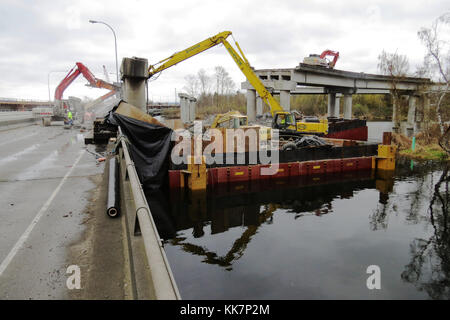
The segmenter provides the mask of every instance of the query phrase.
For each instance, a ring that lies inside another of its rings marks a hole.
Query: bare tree
[[[200,69],[197,74],[198,79],[200,88],[200,94],[203,95],[207,95],[209,92],[211,88],[211,78],[206,72],[204,69]]]
[[[235,86],[234,82],[229,75],[229,74],[225,69],[224,67],[220,66],[216,66],[215,69],[216,86],[217,98],[217,104],[218,108],[221,105],[220,100],[223,100],[224,96],[230,93],[234,90],[234,86]]]
[[[432,24],[431,28],[421,28],[418,32],[418,36],[427,49],[426,61],[428,61],[432,67],[436,68],[438,73],[438,81],[443,82],[445,85],[444,89],[438,91],[438,100],[436,106],[436,111],[438,118],[442,137],[440,140],[444,137],[444,124],[442,114],[442,102],[449,89],[450,69],[450,41],[448,40],[450,23],[450,12],[447,12],[436,19]],[[447,37],[447,39],[443,39],[443,37]]]
[[[224,90],[224,94],[228,95],[234,92],[235,90],[235,84],[233,80],[230,76],[227,76],[224,80],[223,84]]]
[[[387,53],[384,49],[378,57],[378,68],[381,73],[387,75],[391,77],[392,92],[393,100],[393,121],[396,128],[400,128],[400,94],[397,88],[397,81],[399,78],[407,76],[409,72],[409,63],[408,58],[404,55],[398,54],[397,52],[393,53]]]
[[[409,71],[409,63],[408,58],[404,55],[398,54],[397,52],[393,53],[387,53],[384,49],[378,57],[378,68],[383,74],[398,78],[399,77],[404,77],[408,75]]]
[[[219,95],[223,95],[224,91],[224,84],[225,80],[228,76],[228,72],[226,71],[224,67],[220,66],[216,66],[215,69],[216,87],[216,91]]]
[[[194,75],[190,75],[192,74],[185,76],[186,85],[183,87],[187,92],[188,94],[192,96],[197,97],[200,85],[199,86],[199,81],[197,77]]]

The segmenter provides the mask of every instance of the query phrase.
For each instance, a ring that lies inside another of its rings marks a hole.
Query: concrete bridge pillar
[[[335,117],[336,111],[336,93],[329,93],[328,96],[328,117]]]
[[[393,129],[392,127],[393,132],[398,133],[400,132],[399,110],[399,103],[398,99],[395,94],[392,94],[393,112],[392,119],[393,125]]]
[[[342,95],[343,94],[338,93],[336,94],[335,109],[335,115],[333,115],[337,118],[341,117],[340,116],[340,102]]]
[[[247,113],[248,121],[255,121],[256,119],[256,91],[253,89],[247,89],[246,98],[247,96]]]
[[[261,116],[263,113],[263,103],[264,103],[262,98],[258,95],[257,94],[256,101],[256,114],[257,116]]]
[[[423,97],[422,104],[423,102],[423,116],[422,121],[425,122],[429,121],[430,105],[430,97],[428,94],[424,94]]]
[[[180,99],[180,116],[181,120],[183,123],[187,123],[189,122],[190,112],[189,104],[189,100],[187,95],[183,93],[179,93],[178,95]]]
[[[408,114],[408,118],[407,119],[409,124],[414,124],[415,120],[415,115],[417,102],[417,98],[418,97],[410,95],[409,98],[408,102],[409,102]]]
[[[189,102],[189,121],[191,121],[191,122],[195,121],[196,113],[196,99],[192,97],[190,97]]]
[[[290,91],[286,90],[280,90],[280,103],[284,110],[289,112],[290,110]]]
[[[120,71],[121,71],[121,77],[123,81],[123,99],[128,103],[140,109],[144,112],[147,113],[146,100],[146,80],[148,75],[147,71],[148,67],[148,59],[143,58],[132,57],[134,58],[123,58]]]
[[[344,104],[343,109],[344,119],[348,120],[352,119],[352,94],[344,94]]]
[[[408,104],[409,104],[408,108],[407,125],[407,135],[410,136],[414,135],[416,118],[417,97],[413,95],[411,95],[408,100]]]

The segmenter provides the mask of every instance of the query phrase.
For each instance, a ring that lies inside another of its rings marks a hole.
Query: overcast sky
[[[281,0],[275,1],[256,0],[252,1],[238,0],[141,1],[137,0],[79,1],[52,1],[0,0],[0,97],[31,99],[48,99],[48,78],[49,76],[52,100],[55,87],[76,62],[83,62],[98,78],[104,78],[102,65],[106,66],[111,79],[115,79],[114,39],[111,31],[104,25],[88,23],[89,19],[105,21],[115,29],[117,35],[119,67],[123,57],[146,57],[151,65],[174,53],[225,30],[231,31],[254,68],[292,68],[311,53],[320,53],[326,49],[340,51],[340,57],[335,69],[369,73],[377,73],[377,57],[382,50],[408,55],[412,71],[422,62],[425,51],[417,36],[417,31],[422,27],[428,27],[438,16],[450,10],[449,0],[409,1],[380,0],[376,1],[324,1]],[[175,89],[180,92],[185,84],[184,77],[203,68],[212,76],[215,66],[222,65],[230,73],[238,88],[245,79],[223,46],[216,46],[163,72],[159,79],[150,83],[150,94],[156,100],[173,100]],[[94,89],[84,86],[88,82],[81,76],[64,92],[64,98],[72,96],[97,98],[106,92],[101,89]]]

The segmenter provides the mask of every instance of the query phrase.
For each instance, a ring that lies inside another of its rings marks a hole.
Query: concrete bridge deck
[[[97,163],[94,155],[85,150],[83,133],[76,129],[64,130],[62,124],[46,127],[31,124],[24,127],[0,131],[0,228],[0,300],[9,299],[129,299],[132,295],[123,242],[124,219],[110,219],[105,215],[106,187],[103,178],[104,163]],[[69,290],[65,283],[69,276],[66,272],[69,265],[79,265],[81,273],[81,289]],[[103,152],[90,146],[90,151]]]
[[[290,96],[301,94],[328,94],[328,117],[340,117],[340,97],[343,96],[343,104],[342,113],[344,119],[352,119],[352,94],[390,94],[395,90],[398,95],[405,95],[409,96],[408,120],[410,132],[414,132],[417,106],[422,110],[429,107],[429,100],[428,93],[440,87],[427,78],[409,77],[398,77],[394,79],[390,76],[385,75],[361,73],[327,68],[300,63],[296,68],[267,69],[260,69],[254,71],[263,83],[272,93],[280,95],[280,104],[286,111],[290,111]],[[250,121],[255,121],[257,115],[261,115],[263,111],[263,103],[250,82],[241,82],[241,88],[247,90],[247,114]],[[396,106],[394,109],[392,119],[397,122]]]
[[[1,110],[12,111],[17,111],[32,110],[32,108],[37,107],[48,107],[53,106],[53,101],[43,100],[20,99],[5,98],[1,98],[0,96],[0,112]]]
[[[352,90],[356,93],[358,89],[383,89],[388,90],[392,89],[392,79],[390,76],[375,74],[369,74],[361,72],[354,72],[313,66],[301,64],[295,68],[283,69],[260,69],[255,71],[261,80],[274,81],[288,81],[297,85],[328,87],[334,87],[342,89],[346,88]],[[431,85],[431,81],[427,78],[407,77],[401,77],[395,79],[397,90],[413,91],[417,90],[426,85]]]

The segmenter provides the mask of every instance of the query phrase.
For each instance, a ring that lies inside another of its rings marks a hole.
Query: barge
[[[395,159],[396,147],[390,144],[389,133],[384,138],[384,144],[377,144],[351,140],[323,138],[327,143],[327,147],[309,147],[290,150],[273,150],[279,153],[278,162],[269,164],[261,164],[258,158],[258,163],[251,163],[250,159],[257,157],[256,152],[247,152],[240,154],[235,152],[229,156],[233,158],[233,163],[237,163],[239,157],[244,163],[233,165],[215,163],[203,156],[201,163],[194,164],[194,157],[185,160],[182,164],[178,165],[171,163],[168,172],[170,189],[174,189],[186,187],[193,190],[211,188],[215,188],[223,184],[238,182],[264,181],[270,183],[278,179],[291,179],[306,176],[312,176],[334,174],[363,170],[373,170],[377,169],[391,171],[395,169]],[[276,167],[272,174],[263,174],[264,168]],[[224,154],[222,158],[228,156]]]
[[[330,118],[328,120],[328,134],[324,137],[339,139],[343,139],[363,141],[368,141],[368,128],[365,120],[355,119],[348,120],[344,119]]]

